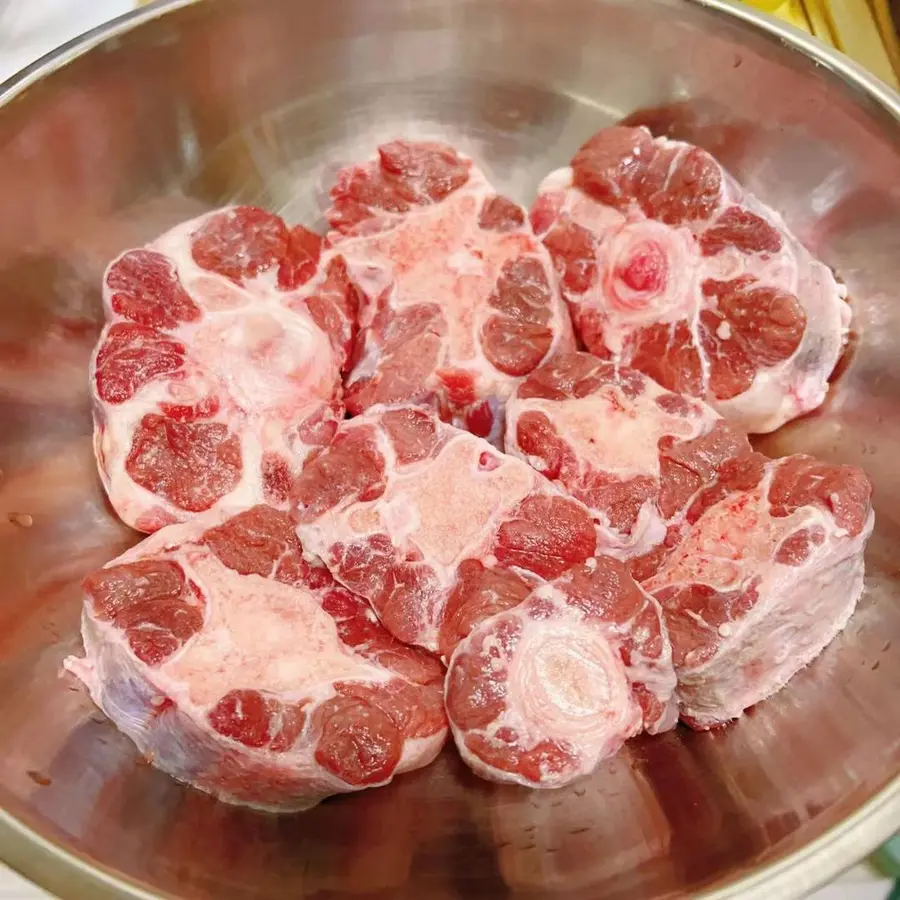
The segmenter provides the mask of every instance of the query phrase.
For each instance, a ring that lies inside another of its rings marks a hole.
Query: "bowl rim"
[[[895,832],[900,822],[900,773],[846,818],[803,847],[719,887],[695,893],[696,900],[736,900],[758,895],[774,900],[799,897],[823,885],[868,855]],[[39,886],[67,900],[114,900],[157,900],[173,896],[150,892],[138,883],[66,848],[62,843],[45,836],[0,807],[0,861]],[[676,0],[701,7],[744,24],[807,56],[859,93],[871,98],[900,125],[900,94],[857,63],[798,28],[757,9],[732,0]],[[184,7],[197,5],[208,0],[155,0],[148,5],[126,12],[68,41],[0,83],[0,108],[4,107],[25,90],[101,44]]]

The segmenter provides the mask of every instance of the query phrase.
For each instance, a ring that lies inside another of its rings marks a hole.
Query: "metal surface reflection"
[[[898,705],[900,620],[898,375],[900,243],[900,114],[897,100],[834,56],[815,62],[789,45],[799,39],[745,24],[754,13],[672,0],[333,0],[326,4],[292,0],[178,0],[88,39],[89,53],[68,50],[5,91],[0,114],[0,752],[0,844],[10,862],[65,897],[293,898],[309,896],[650,898],[710,891],[713,896],[797,896],[864,853],[900,823],[900,709]],[[278,818],[218,804],[141,763],[128,742],[97,714],[80,688],[60,675],[60,661],[78,644],[79,578],[137,539],[110,513],[94,471],[86,364],[101,321],[99,275],[111,255],[205,209],[232,200],[255,201],[314,224],[321,216],[323,187],[336,166],[398,133],[441,135],[480,157],[502,189],[521,200],[595,128],[627,116],[708,147],[787,220],[847,281],[856,309],[857,345],[825,409],[761,442],[769,453],[803,450],[864,466],[877,486],[878,527],[870,546],[867,595],[846,633],[785,691],[725,732],[701,735],[682,732],[635,742],[586,782],[555,794],[500,788],[476,780],[449,750],[428,770],[402,777],[389,788],[327,802],[306,815]]]

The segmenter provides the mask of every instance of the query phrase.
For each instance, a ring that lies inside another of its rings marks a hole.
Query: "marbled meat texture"
[[[674,698],[676,680],[670,647],[658,604],[631,579],[621,561],[599,556],[536,589],[521,605],[480,622],[453,652],[447,675],[446,702],[451,728],[462,756],[476,773],[493,780],[513,782],[532,787],[559,787],[592,772],[599,762],[616,753],[627,739],[644,730],[655,734],[675,726],[678,714]]]
[[[443,670],[436,658],[395,641],[380,625],[366,602],[334,582],[324,565],[304,554],[288,514],[262,504],[229,517],[222,508],[201,514],[189,522],[166,527],[86,578],[82,626],[86,658],[67,660],[67,666],[85,682],[95,702],[153,764],[178,779],[229,802],[278,811],[305,809],[329,795],[385,784],[396,774],[429,764],[444,742],[447,727],[442,700]]]
[[[595,556],[596,532],[586,507],[565,495],[526,463],[501,453],[485,440],[441,422],[434,412],[415,406],[374,407],[363,415],[342,424],[332,444],[307,463],[295,484],[297,530],[305,547],[325,560],[337,580],[369,600],[385,627],[398,639],[448,656],[458,641],[482,617],[520,603],[541,579],[550,579]]]
[[[104,278],[104,301],[108,321],[93,357],[90,377],[95,400],[95,451],[102,479],[113,507],[126,523],[146,533],[220,505],[247,506],[260,502],[286,506],[291,481],[310,449],[328,443],[342,415],[340,373],[347,360],[353,335],[355,295],[341,258],[321,254],[321,238],[302,227],[289,229],[280,218],[250,206],[225,209],[179,225],[143,249],[129,250],[111,263]]]
[[[715,482],[694,501],[688,516],[693,525],[658,573],[642,585],[662,604],[673,649],[682,719],[697,730],[722,725],[780,689],[793,675],[812,661],[847,624],[863,588],[864,569],[863,550],[874,523],[870,485],[864,473],[856,467],[823,463],[802,454],[772,461],[756,453],[724,463]]]
[[[645,128],[612,127],[595,134],[574,156],[571,166],[552,173],[542,184],[530,218],[553,257],[563,293],[569,303],[577,333],[589,351],[644,371],[669,390],[703,398],[744,431],[766,433],[821,404],[848,333],[850,314],[844,291],[824,264],[814,259],[788,229],[778,214],[750,195],[706,152],[689,144],[653,137]]]
[[[719,467],[727,460],[751,452],[747,438],[701,401],[667,391],[637,370],[620,367],[587,353],[575,352],[556,356],[527,377],[508,404],[505,450],[523,459],[588,507],[598,527],[604,552],[626,560],[633,576],[642,582],[656,570],[684,533],[687,511],[693,498],[714,479]]]
[[[473,162],[445,144],[397,141],[380,147],[377,159],[341,170],[332,193],[330,242],[347,260],[349,270],[362,296],[359,339],[346,387],[347,410],[354,415],[377,403],[412,402],[434,406],[445,420],[496,442],[501,430],[503,405],[519,380],[555,351],[572,344],[571,323],[556,286],[549,254],[532,233],[524,209],[496,192]]]

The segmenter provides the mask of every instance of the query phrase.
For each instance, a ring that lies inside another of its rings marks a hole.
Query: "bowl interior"
[[[900,427],[897,356],[900,351],[900,125],[891,111],[851,82],[720,9],[663,0],[215,0],[150,13],[139,27],[121,26],[86,54],[7,91],[0,121],[0,807],[36,833],[111,876],[158,894],[190,898],[545,896],[650,898],[725,886],[808,845],[895,781],[900,767],[900,654],[900,570],[892,553],[898,538]],[[845,633],[786,689],[732,727],[709,735],[682,731],[634,742],[587,781],[562,791],[529,792],[478,781],[448,749],[435,765],[379,790],[332,800],[303,815],[277,817],[226,806],[180,786],[139,760],[130,743],[96,712],[81,687],[59,673],[62,658],[79,649],[80,577],[138,540],[107,507],[93,464],[87,362],[102,321],[99,284],[111,256],[213,206],[233,201],[257,202],[298,221],[319,224],[329,177],[340,164],[372,152],[377,141],[403,135],[441,136],[480,158],[499,187],[521,201],[594,130],[628,115],[710,149],[752,190],[780,210],[796,233],[848,284],[855,311],[855,342],[824,410],[760,442],[773,455],[799,450],[865,467],[876,486],[877,528],[869,546],[866,594]],[[798,892],[831,873],[796,869],[767,888],[769,898]],[[834,870],[883,836],[865,833],[835,846]],[[73,883],[64,864],[44,876],[65,897]]]

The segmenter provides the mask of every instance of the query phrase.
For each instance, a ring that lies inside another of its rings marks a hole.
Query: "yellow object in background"
[[[807,32],[844,53],[895,89],[900,88],[900,47],[887,0],[745,0],[749,5],[773,15]]]

